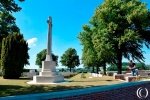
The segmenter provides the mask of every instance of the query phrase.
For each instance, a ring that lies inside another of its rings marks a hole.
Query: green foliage
[[[17,12],[21,10],[21,7],[18,6],[15,1],[17,0],[0,0],[0,50],[1,51],[2,46],[2,42],[3,38],[7,37],[9,35],[7,34],[12,34],[16,32],[16,33],[20,33],[20,31],[16,24],[15,20],[17,20],[13,17],[12,12]],[[24,0],[20,0],[18,1],[22,1]],[[1,56],[1,52],[0,52],[0,56]]]
[[[136,67],[140,70],[147,70],[147,68],[145,64],[143,63],[136,63]]]
[[[3,78],[9,78],[11,79],[18,78],[20,77],[22,72],[23,72],[24,65],[29,64],[28,59],[29,59],[28,50],[28,45],[21,34],[11,34],[7,36],[7,37],[3,39],[2,43],[1,58],[1,66],[3,67],[1,67]]]
[[[116,65],[112,65],[106,69],[108,70],[106,71],[117,71],[118,69]],[[128,69],[128,67],[126,66],[122,66],[122,71],[127,71]]]
[[[81,40],[83,47],[84,45],[83,49],[84,51],[84,47],[90,44],[93,49],[96,53],[98,57],[98,59],[104,59],[101,61],[105,61],[108,63],[114,64],[116,65],[118,69],[118,73],[122,73],[122,59],[123,57],[129,59],[135,59],[139,61],[140,62],[144,61],[143,51],[142,50],[143,44],[144,44],[148,47],[149,47],[150,41],[150,32],[149,28],[150,22],[150,13],[148,9],[146,8],[146,4],[141,2],[140,0],[105,0],[104,3],[97,8],[94,14],[94,15],[90,21],[90,23],[88,26],[88,30],[90,30],[90,37],[88,32],[85,32],[86,29],[83,27],[84,32],[81,32],[79,37],[83,37],[79,40]],[[93,54],[91,53],[91,51],[89,55]],[[86,40],[89,39],[91,40]],[[88,42],[90,41],[91,43]]]
[[[36,57],[36,65],[40,66],[38,67],[41,68],[42,66],[42,60],[43,62],[46,58],[46,54],[47,50],[45,49],[44,49],[38,53]],[[56,63],[57,66],[58,64],[58,56],[57,56],[52,53],[52,57],[53,61],[57,62]]]
[[[91,35],[92,33],[91,32],[93,31],[91,31],[89,26],[85,25],[83,27],[84,31],[80,33],[79,37],[78,38],[80,39],[82,46],[83,44],[83,48],[82,52],[83,50],[82,55],[82,64],[83,62],[84,66],[89,66],[87,67],[91,66],[94,66],[96,59],[96,55],[95,51],[93,47],[92,39]]]
[[[77,38],[79,38],[82,45],[83,45],[82,54],[82,64],[83,62],[84,66],[89,67],[96,67],[97,69],[97,74],[98,72],[99,67],[103,66],[101,67],[105,68],[106,64],[106,62],[103,58],[99,58],[97,52],[95,50],[94,45],[92,39],[92,34],[93,32],[88,25],[84,25],[83,28],[83,32],[80,32],[79,37]],[[104,69],[104,74],[106,74],[106,72]],[[91,71],[94,72],[94,71],[95,70]]]
[[[21,10],[21,7],[17,6],[19,5],[15,3],[17,2],[15,2],[16,0],[0,0],[0,4],[1,6],[0,10],[3,10],[9,12],[17,12]],[[20,1],[21,2],[25,0],[17,0]]]
[[[61,60],[60,61],[63,66],[68,66],[66,67],[70,68],[70,72],[71,72],[71,68],[75,68],[73,67],[81,65],[80,64],[79,55],[78,57],[76,50],[73,48],[68,48],[62,56],[61,55]]]
[[[19,32],[19,29],[16,25],[15,21],[16,19],[12,16],[12,12],[17,12],[21,10],[21,7],[18,6],[18,4],[16,4],[15,0],[0,0],[0,7],[1,5],[0,10],[0,27],[1,25],[0,30],[0,34],[1,32],[0,36],[0,40],[2,40],[3,35],[6,35],[7,37],[8,33],[10,34],[14,32]],[[24,0],[20,0],[18,1],[22,1]]]
[[[150,65],[146,65],[146,70],[150,70]]]
[[[15,21],[16,19],[12,16],[12,12],[17,12],[21,10],[21,6],[20,8],[16,3],[15,0],[0,0],[0,7],[1,5],[0,10],[0,27],[1,25],[0,30],[0,34],[1,32],[0,37],[0,45],[2,41],[2,38],[8,36],[6,35],[10,34],[14,32],[17,32],[18,34],[19,30],[19,29],[16,25]],[[20,1],[22,0],[18,0]]]

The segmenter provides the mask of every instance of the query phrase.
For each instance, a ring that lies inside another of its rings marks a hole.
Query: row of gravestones
[[[136,80],[137,77],[136,76],[132,76],[132,74],[131,73],[121,74],[114,73],[114,75],[113,73],[114,79],[118,79],[125,80],[128,82],[135,80]],[[37,71],[36,73],[35,69],[31,69],[31,70],[28,71],[30,72],[23,72],[23,76],[28,78],[32,78],[33,76],[37,75]],[[146,70],[139,70],[139,75],[143,77],[149,76],[148,77],[150,76],[150,70],[144,71]],[[91,73],[91,76],[94,77],[102,77],[102,74],[98,73],[99,74],[95,73]]]

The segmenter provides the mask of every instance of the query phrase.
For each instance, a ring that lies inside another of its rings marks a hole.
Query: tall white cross
[[[49,15],[48,21],[47,19],[48,26],[48,30],[47,43],[47,50],[46,61],[52,61],[52,54],[51,56],[52,48],[52,19]]]

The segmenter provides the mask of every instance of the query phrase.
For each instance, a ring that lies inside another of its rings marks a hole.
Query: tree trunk
[[[122,74],[122,54],[121,50],[118,50],[117,57],[117,62],[118,74]]]
[[[103,69],[103,74],[106,75],[106,64],[104,64]]]
[[[71,71],[71,66],[70,68],[70,73]]]
[[[94,67],[92,67],[93,69],[92,68],[92,73],[94,73]]]
[[[97,65],[96,70],[97,75],[98,74],[99,68]]]

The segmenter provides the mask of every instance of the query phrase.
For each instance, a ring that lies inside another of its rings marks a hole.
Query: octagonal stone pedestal
[[[55,76],[33,76],[33,79],[34,83],[54,83],[63,82],[64,80],[62,76],[63,75],[57,75]]]
[[[48,84],[62,82],[64,81],[64,77],[60,74],[57,72],[56,71],[56,66],[55,68],[56,64],[54,61],[43,61],[42,64],[42,71],[38,74],[40,75],[33,76],[33,81],[27,83],[32,84]]]

